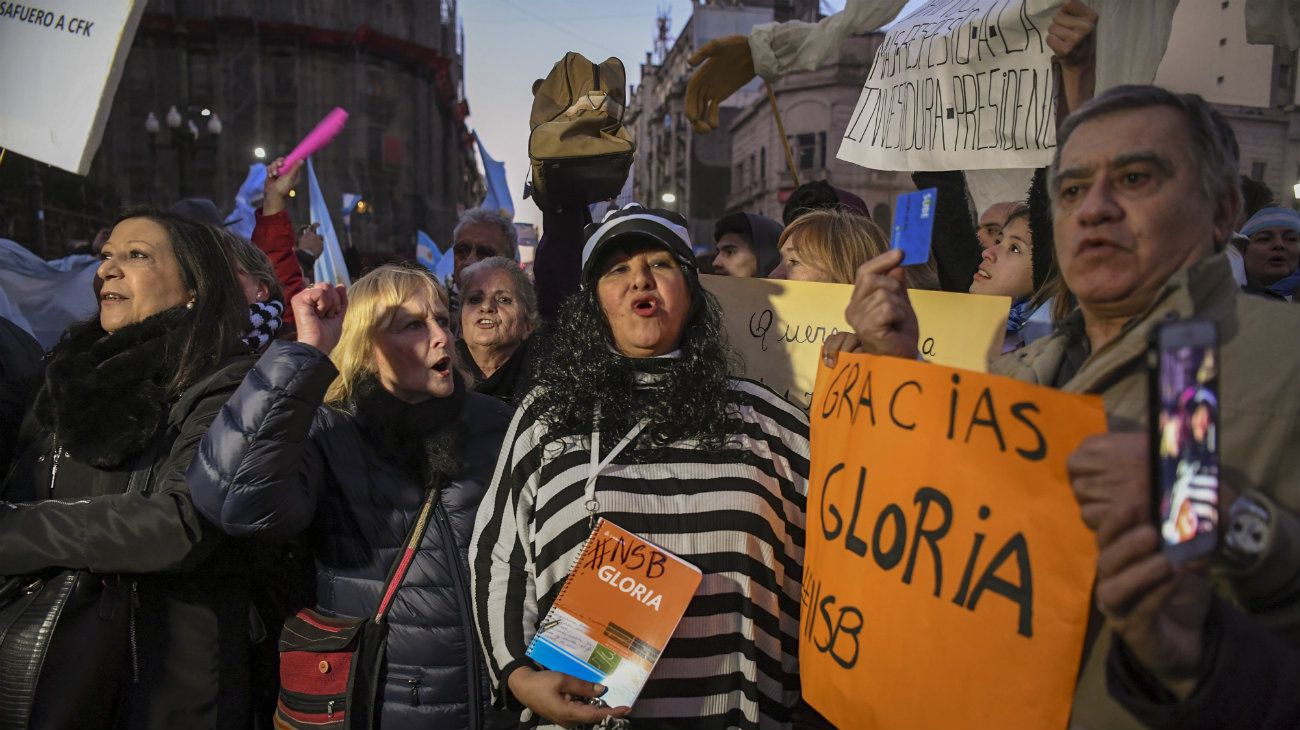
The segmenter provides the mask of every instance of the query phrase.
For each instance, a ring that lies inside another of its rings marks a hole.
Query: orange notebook
[[[541,623],[526,655],[546,668],[605,685],[609,689],[600,699],[612,707],[631,706],[642,689],[666,644],[673,634],[702,579],[700,570],[673,554],[600,517],[552,607]]]

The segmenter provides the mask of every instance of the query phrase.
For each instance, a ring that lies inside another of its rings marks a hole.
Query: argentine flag
[[[341,249],[330,215],[330,209],[325,200],[317,180],[311,158],[308,158],[306,171],[309,185],[310,219],[312,223],[318,224],[318,231],[324,242],[322,254],[317,258],[314,268],[314,277],[316,282],[325,282],[350,286],[350,281],[347,269],[342,256]]]

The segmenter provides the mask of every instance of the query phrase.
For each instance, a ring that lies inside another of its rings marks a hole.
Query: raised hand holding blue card
[[[896,202],[891,242],[891,248],[901,249],[904,253],[903,266],[923,264],[929,260],[937,195],[937,188],[929,188],[899,195]]]

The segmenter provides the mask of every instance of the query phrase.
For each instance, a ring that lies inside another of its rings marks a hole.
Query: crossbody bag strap
[[[386,585],[374,618],[377,622],[383,621],[400,585],[408,571],[429,524],[433,509],[441,490],[440,480],[428,490],[427,495],[413,524],[395,564],[390,571],[391,575]]]

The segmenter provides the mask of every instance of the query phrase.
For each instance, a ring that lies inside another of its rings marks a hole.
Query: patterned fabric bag
[[[284,623],[278,646],[280,654],[280,689],[273,725],[278,730],[369,730],[373,725],[373,713],[387,632],[386,614],[412,562],[425,531],[440,489],[435,487],[430,489],[396,563],[392,567],[379,604],[373,616],[367,618],[331,617],[312,609],[302,609]]]

